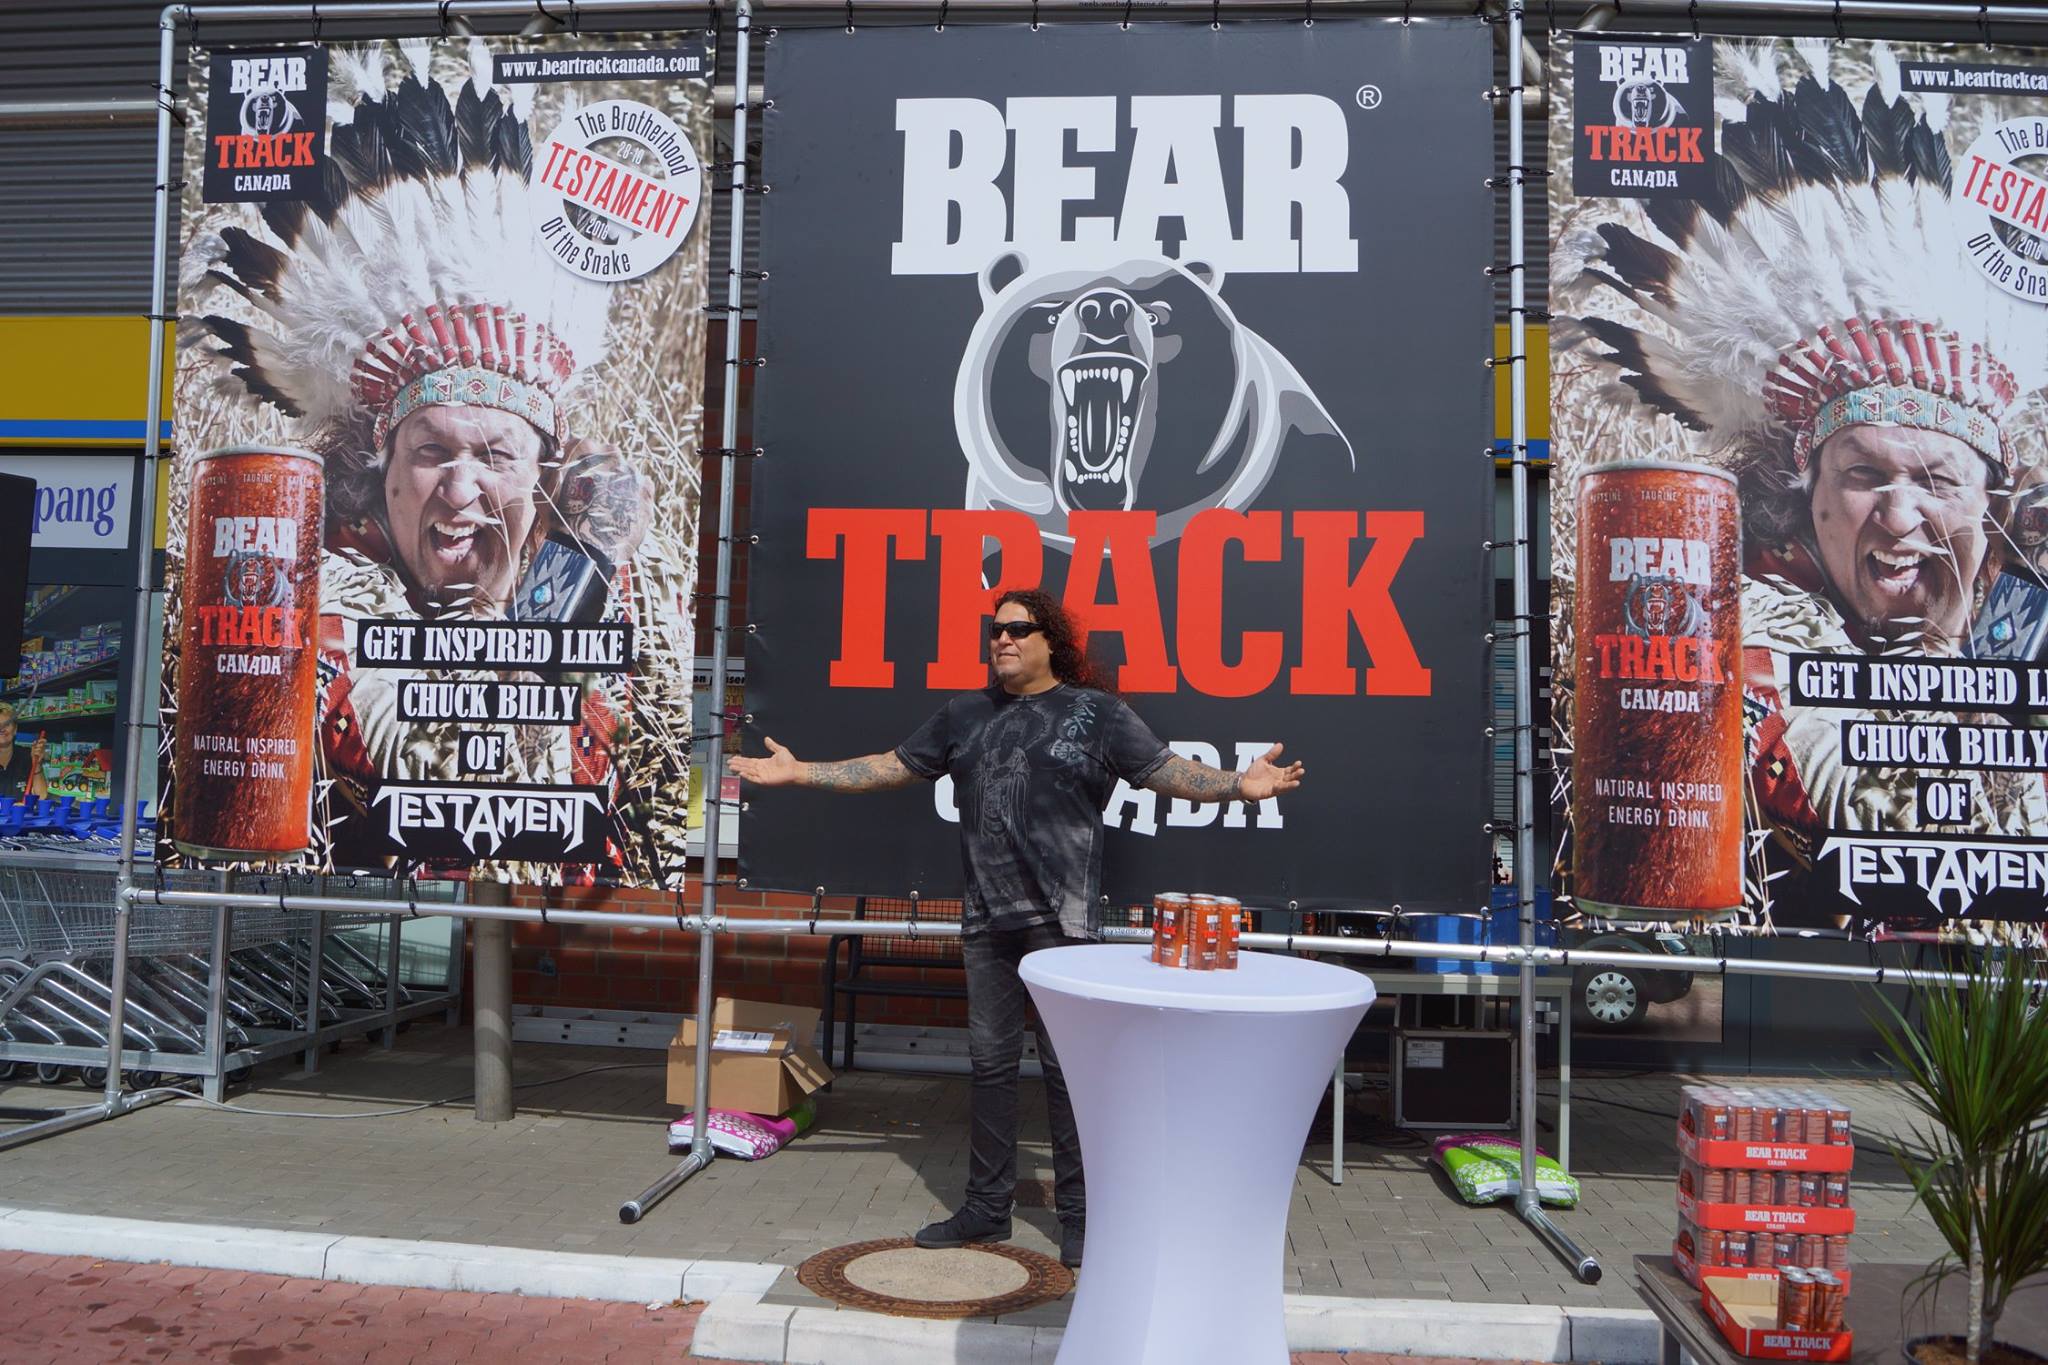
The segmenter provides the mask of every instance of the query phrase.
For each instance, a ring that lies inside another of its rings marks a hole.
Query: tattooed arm
[[[733,772],[746,781],[762,786],[792,785],[846,793],[884,791],[910,786],[921,780],[892,751],[844,761],[815,763],[798,760],[789,749],[769,737],[764,740],[771,754],[765,758],[736,757],[730,761]]]
[[[822,790],[851,793],[892,790],[917,784],[921,779],[907,768],[892,751],[839,762],[804,763],[797,784]]]
[[[1304,764],[1297,762],[1281,767],[1275,764],[1284,746],[1276,744],[1242,773],[1230,772],[1177,756],[1168,759],[1141,785],[1158,793],[1198,803],[1237,800],[1262,800],[1299,787],[1304,774]]]
[[[1190,759],[1174,756],[1161,765],[1155,773],[1143,783],[1144,787],[1162,794],[1199,803],[1240,799],[1241,774],[1222,770]]]

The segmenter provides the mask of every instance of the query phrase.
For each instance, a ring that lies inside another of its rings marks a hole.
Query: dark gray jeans
[[[986,1216],[1000,1218],[1011,1210],[1017,1176],[1018,1090],[1024,1026],[1031,1000],[1017,970],[1027,952],[1085,941],[1066,937],[1055,924],[1015,930],[967,930],[961,940],[968,996],[970,1054],[972,1068],[970,1163],[966,1207]],[[1079,1138],[1063,1076],[1043,1022],[1037,1022],[1036,1033],[1046,1083],[1055,1180],[1055,1208],[1063,1224],[1085,1218],[1085,1191]]]

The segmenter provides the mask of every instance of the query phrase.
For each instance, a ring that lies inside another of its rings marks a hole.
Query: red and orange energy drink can
[[[1702,914],[1730,912],[1742,906],[1743,738],[1740,633],[1740,516],[1734,476],[1709,466],[1662,460],[1630,460],[1598,465],[1579,475],[1576,500],[1578,568],[1574,614],[1574,705],[1572,778],[1573,882],[1576,900],[1600,912],[1640,910]]]
[[[271,446],[237,446],[200,454],[191,460],[182,584],[173,758],[175,782],[172,839],[181,852],[208,859],[268,859],[298,854],[309,847],[314,758],[318,589],[324,481],[320,459],[303,451]]]
[[[1152,961],[1164,966],[1179,966],[1184,953],[1190,897],[1180,892],[1162,892],[1154,896]]]

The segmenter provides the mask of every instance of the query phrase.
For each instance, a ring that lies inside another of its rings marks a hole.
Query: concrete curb
[[[0,1206],[0,1251],[71,1255],[393,1286],[648,1303],[684,1298],[710,1301],[696,1327],[692,1350],[699,1355],[774,1365],[906,1365],[920,1361],[1010,1365],[1051,1365],[1064,1331],[1056,1327],[972,1320],[936,1321],[761,1302],[786,1267],[776,1264],[608,1255],[117,1218]],[[1382,1354],[1511,1358],[1568,1365],[1650,1365],[1659,1359],[1659,1326],[1648,1311],[1289,1295],[1285,1307],[1287,1344],[1291,1351],[1368,1350]]]
[[[362,1237],[200,1224],[184,1224],[0,1207],[0,1250],[172,1264],[368,1284],[645,1303],[765,1293],[784,1268],[744,1262],[568,1253],[486,1245]]]

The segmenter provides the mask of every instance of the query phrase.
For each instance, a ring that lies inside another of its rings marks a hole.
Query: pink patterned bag
[[[752,1160],[773,1154],[797,1134],[798,1126],[794,1119],[770,1117],[739,1111],[715,1109],[710,1112],[709,1136],[714,1149],[724,1154]],[[686,1114],[669,1125],[669,1146],[674,1150],[685,1149],[693,1143],[695,1135],[694,1115]]]

